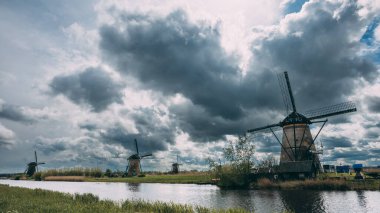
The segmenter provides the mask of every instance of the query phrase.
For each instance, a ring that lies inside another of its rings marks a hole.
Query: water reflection
[[[366,204],[366,199],[365,192],[363,191],[357,191],[358,202],[361,207],[363,207],[363,209],[366,209],[367,205]]]
[[[178,184],[157,184],[145,183],[141,184],[119,183],[61,182],[45,182],[0,180],[0,184],[8,184],[12,186],[19,186],[29,188],[39,188],[69,193],[91,193],[96,195],[103,199],[107,199],[117,201],[122,201],[128,199],[143,199],[149,201],[160,201],[196,205],[212,208],[244,208],[251,211],[260,212],[281,212],[285,211],[302,212],[380,212],[380,192],[376,191],[323,191],[301,190],[284,191],[262,190],[221,190],[217,187],[212,185]]]
[[[139,191],[140,187],[140,183],[126,183],[127,189],[132,192],[139,192],[140,190]]]
[[[302,190],[292,190],[288,191],[279,191],[281,198],[283,204],[286,209],[286,210],[294,212],[326,212],[324,206],[324,201],[323,196],[321,196],[322,191]]]

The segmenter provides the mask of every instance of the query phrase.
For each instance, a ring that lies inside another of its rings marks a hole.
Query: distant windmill
[[[36,171],[38,172],[38,165],[45,164],[44,162],[38,162],[37,158],[37,154],[35,150],[34,152],[35,156],[35,161],[33,162],[28,163],[27,166],[27,167],[24,173],[28,176],[30,177],[33,176]]]
[[[128,159],[127,175],[130,176],[134,176],[139,175],[142,170],[141,165],[141,159],[146,158],[144,157],[152,156],[151,152],[150,154],[141,155],[140,157],[137,140],[135,138],[134,142],[135,141],[136,150],[136,154],[131,155]]]
[[[172,163],[172,173],[177,174],[179,173],[179,166],[183,164],[180,164],[178,158],[178,154],[177,156],[177,161],[174,163]]]
[[[306,112],[304,115],[297,112],[296,107],[287,72],[282,73],[284,74],[278,74],[280,85],[282,92],[284,103],[287,109],[291,109],[291,113],[283,120],[278,123],[248,130],[249,133],[272,132],[276,139],[281,146],[280,166],[279,171],[283,173],[292,173],[296,175],[302,175],[314,176],[317,171],[321,170],[320,162],[318,156],[319,152],[315,149],[315,141],[324,126],[328,120],[317,120],[332,116],[356,111],[355,103],[347,102]],[[310,131],[309,125],[314,123],[323,123],[315,137],[313,138]],[[280,141],[274,131],[282,128],[283,132],[282,141]]]

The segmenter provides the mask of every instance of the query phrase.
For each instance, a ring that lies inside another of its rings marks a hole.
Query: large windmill
[[[127,176],[134,176],[139,175],[142,170],[141,167],[141,159],[146,158],[144,157],[152,156],[151,152],[150,154],[141,155],[140,157],[137,140],[136,139],[134,140],[136,149],[136,153],[132,155],[129,157],[128,158]]]
[[[33,162],[28,163],[27,166],[27,167],[24,173],[28,176],[30,177],[33,176],[36,171],[38,172],[38,165],[45,164],[44,162],[38,162],[37,158],[37,154],[35,150],[34,152],[35,156],[35,161]]]
[[[174,174],[178,174],[179,172],[179,166],[183,164],[180,164],[178,158],[178,154],[177,156],[177,161],[174,163],[172,163],[172,173]]]
[[[248,130],[249,133],[272,132],[276,139],[281,146],[280,165],[278,168],[278,172],[283,174],[297,176],[309,176],[313,177],[321,168],[318,153],[315,147],[315,141],[324,126],[328,120],[325,118],[332,116],[356,111],[355,103],[347,102],[306,112],[302,114],[298,113],[296,107],[292,91],[287,72],[285,72],[278,75],[284,102],[286,107],[290,112],[290,114],[278,123]],[[323,123],[315,137],[312,137],[310,130],[309,125],[314,123]],[[283,132],[282,142],[280,141],[274,131],[282,128]]]

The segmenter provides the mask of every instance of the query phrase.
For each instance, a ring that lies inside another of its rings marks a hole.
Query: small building
[[[289,179],[300,179],[311,178],[315,178],[318,171],[318,168],[312,160],[308,160],[304,161],[297,161],[283,162],[277,167],[277,171],[276,172],[279,176],[280,178],[288,180]]]
[[[336,168],[335,165],[323,165],[323,169],[325,173],[335,173],[336,172]]]
[[[344,165],[340,166],[336,166],[336,172],[339,173],[349,173],[350,171],[350,166],[348,165]]]

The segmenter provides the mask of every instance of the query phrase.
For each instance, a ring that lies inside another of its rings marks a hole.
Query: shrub
[[[36,172],[33,176],[35,181],[41,181],[42,179],[42,173],[40,172]]]
[[[99,197],[90,193],[87,193],[83,194],[75,194],[75,200],[79,201],[79,202],[87,204],[91,204],[99,202]]]
[[[267,178],[262,178],[257,181],[257,186],[260,188],[272,188],[274,186],[271,181]]]

